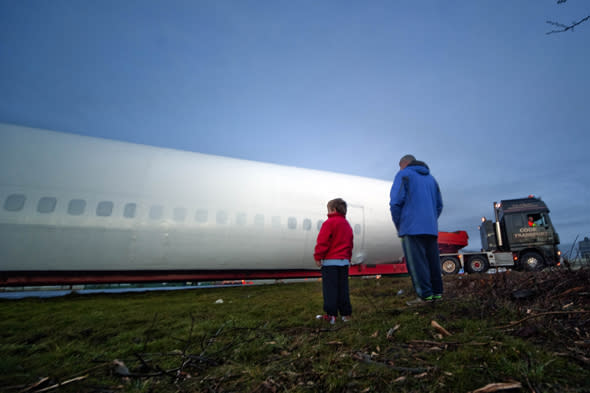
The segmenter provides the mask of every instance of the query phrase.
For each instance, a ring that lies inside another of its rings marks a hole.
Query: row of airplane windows
[[[3,206],[4,210],[10,212],[18,212],[24,210],[27,197],[23,194],[11,194],[5,200]],[[45,196],[39,199],[37,203],[36,212],[43,214],[49,214],[55,211],[57,204],[57,198]],[[79,216],[85,213],[87,205],[87,201],[83,199],[72,199],[68,202],[67,209],[67,214],[74,216]],[[97,204],[95,212],[97,217],[109,217],[113,215],[114,206],[114,202],[110,201],[101,201]],[[149,208],[148,217],[153,220],[159,220],[164,218],[164,207],[161,205],[154,205]],[[123,210],[123,217],[129,219],[135,218],[137,214],[137,204],[131,202],[125,204]],[[187,209],[182,207],[177,207],[172,210],[172,218],[177,222],[184,222],[187,216]],[[196,222],[203,223],[207,223],[209,219],[209,215],[207,209],[197,209],[194,218]],[[227,224],[229,217],[227,211],[220,210],[216,212],[215,222],[220,225]],[[236,214],[235,220],[237,225],[243,226],[247,224],[247,214],[240,212]],[[264,215],[260,214],[255,214],[253,224],[259,228],[264,226]],[[297,229],[297,218],[293,217],[288,217],[286,226],[290,229]],[[308,231],[312,229],[312,221],[307,218],[302,221],[302,229]],[[273,216],[271,219],[271,226],[277,228],[281,225],[279,216]],[[354,230],[356,234],[360,233],[360,225],[356,224]],[[323,220],[318,220],[316,227],[318,231],[321,227]]]

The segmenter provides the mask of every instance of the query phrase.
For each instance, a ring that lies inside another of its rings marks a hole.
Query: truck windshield
[[[529,214],[528,213],[526,222],[529,227],[546,226],[545,215],[540,213],[535,213],[537,214]]]

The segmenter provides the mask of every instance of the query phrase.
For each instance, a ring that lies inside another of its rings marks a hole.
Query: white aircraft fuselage
[[[398,262],[404,256],[388,209],[390,182],[374,179],[134,144],[10,125],[0,125],[0,285],[70,282],[124,281],[184,278],[204,272],[258,272],[260,277],[267,273],[318,270],[313,259],[314,247],[321,223],[326,219],[328,201],[341,196],[348,204],[347,218],[355,231],[352,263],[378,264]]]

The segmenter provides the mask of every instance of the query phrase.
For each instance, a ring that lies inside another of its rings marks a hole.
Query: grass
[[[178,291],[117,294],[73,295],[59,298],[0,301],[0,391],[17,392],[29,388],[42,377],[50,378],[39,388],[80,377],[84,378],[60,387],[60,392],[196,392],[204,391],[309,392],[470,392],[491,383],[520,382],[522,388],[509,391],[590,392],[590,371],[584,365],[563,355],[547,337],[522,337],[499,327],[521,318],[518,308],[465,294],[434,304],[410,309],[405,303],[413,292],[408,276],[379,279],[350,279],[354,320],[346,325],[339,321],[333,327],[313,317],[322,312],[321,283],[317,282]],[[434,319],[452,335],[444,336],[430,324]]]

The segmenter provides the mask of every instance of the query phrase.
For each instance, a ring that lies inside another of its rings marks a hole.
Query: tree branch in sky
[[[545,22],[549,24],[561,28],[560,30],[553,30],[546,33],[546,34],[550,34],[564,32],[569,30],[573,31],[575,26],[576,26],[590,19],[590,15],[589,15],[584,18],[580,20],[569,25],[565,25],[557,22],[551,21],[547,21]],[[557,0],[557,4],[562,4],[567,2],[567,0]]]
[[[562,28],[559,30],[553,30],[546,33],[546,34],[550,34],[564,32],[570,30],[574,31],[574,27],[590,19],[590,15],[589,15],[584,18],[576,22],[575,22],[570,25],[565,25],[557,22],[551,21],[546,21],[548,24]]]

